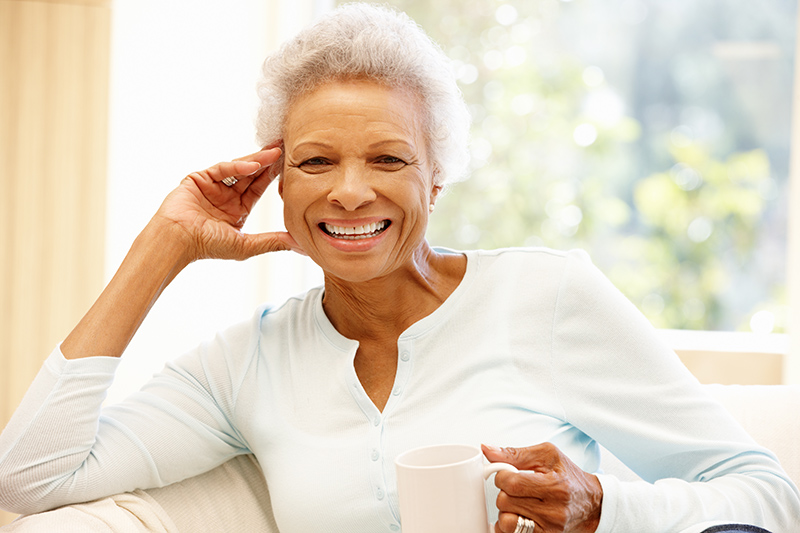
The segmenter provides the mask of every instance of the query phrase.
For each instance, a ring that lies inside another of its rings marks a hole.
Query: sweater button
[[[403,351],[400,357],[401,360],[405,362],[409,361],[410,357],[410,353],[407,351]]]

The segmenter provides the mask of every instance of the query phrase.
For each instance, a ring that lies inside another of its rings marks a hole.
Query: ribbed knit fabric
[[[252,451],[264,471],[277,524],[282,533],[330,532],[369,533],[400,530],[393,458],[411,447],[446,442],[522,447],[549,440],[586,471],[598,469],[598,440],[647,481],[626,483],[600,474],[604,495],[600,532],[674,532],[711,519],[756,524],[778,533],[798,530],[799,494],[771,453],[755,444],[720,405],[709,397],[634,307],[592,266],[584,253],[528,249],[468,253],[467,273],[459,286],[441,307],[403,332],[398,342],[398,368],[392,395],[381,413],[362,389],[352,365],[358,343],[340,336],[326,316],[321,305],[323,290],[318,288],[275,309],[261,309],[252,320],[229,329],[171,363],[140,392],[120,404],[100,409],[118,361],[106,357],[66,361],[58,350],[51,355],[0,440],[0,506],[16,512],[28,513],[133,489],[161,486],[205,472],[237,455]],[[496,518],[496,489],[488,482],[490,517]]]
[[[763,529],[754,526],[739,524],[730,524],[728,525],[724,525],[714,526],[703,531],[703,533],[771,533]]]

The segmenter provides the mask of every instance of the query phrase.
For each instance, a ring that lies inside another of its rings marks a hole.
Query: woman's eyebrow
[[[381,148],[387,145],[400,144],[412,150],[415,150],[415,145],[407,140],[401,139],[396,139],[387,139],[375,142],[368,145],[368,149],[376,149]]]
[[[291,150],[297,150],[303,148],[322,148],[327,149],[331,147],[327,143],[316,141],[303,141],[293,146]]]

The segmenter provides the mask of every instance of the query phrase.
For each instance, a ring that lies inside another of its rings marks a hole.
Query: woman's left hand
[[[599,524],[603,491],[597,477],[582,470],[550,442],[535,446],[523,448],[495,448],[483,445],[483,452],[490,462],[506,462],[520,469],[519,474],[503,471],[496,474],[495,484],[501,491],[497,498],[497,506],[500,512],[494,533],[514,533],[519,515],[531,519],[536,523],[535,533],[576,532],[595,532]]]

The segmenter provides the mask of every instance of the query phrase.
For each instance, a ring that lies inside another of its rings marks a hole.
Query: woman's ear
[[[440,185],[434,184],[431,191],[430,200],[430,205],[432,206],[435,204],[438,197],[444,186]]]

